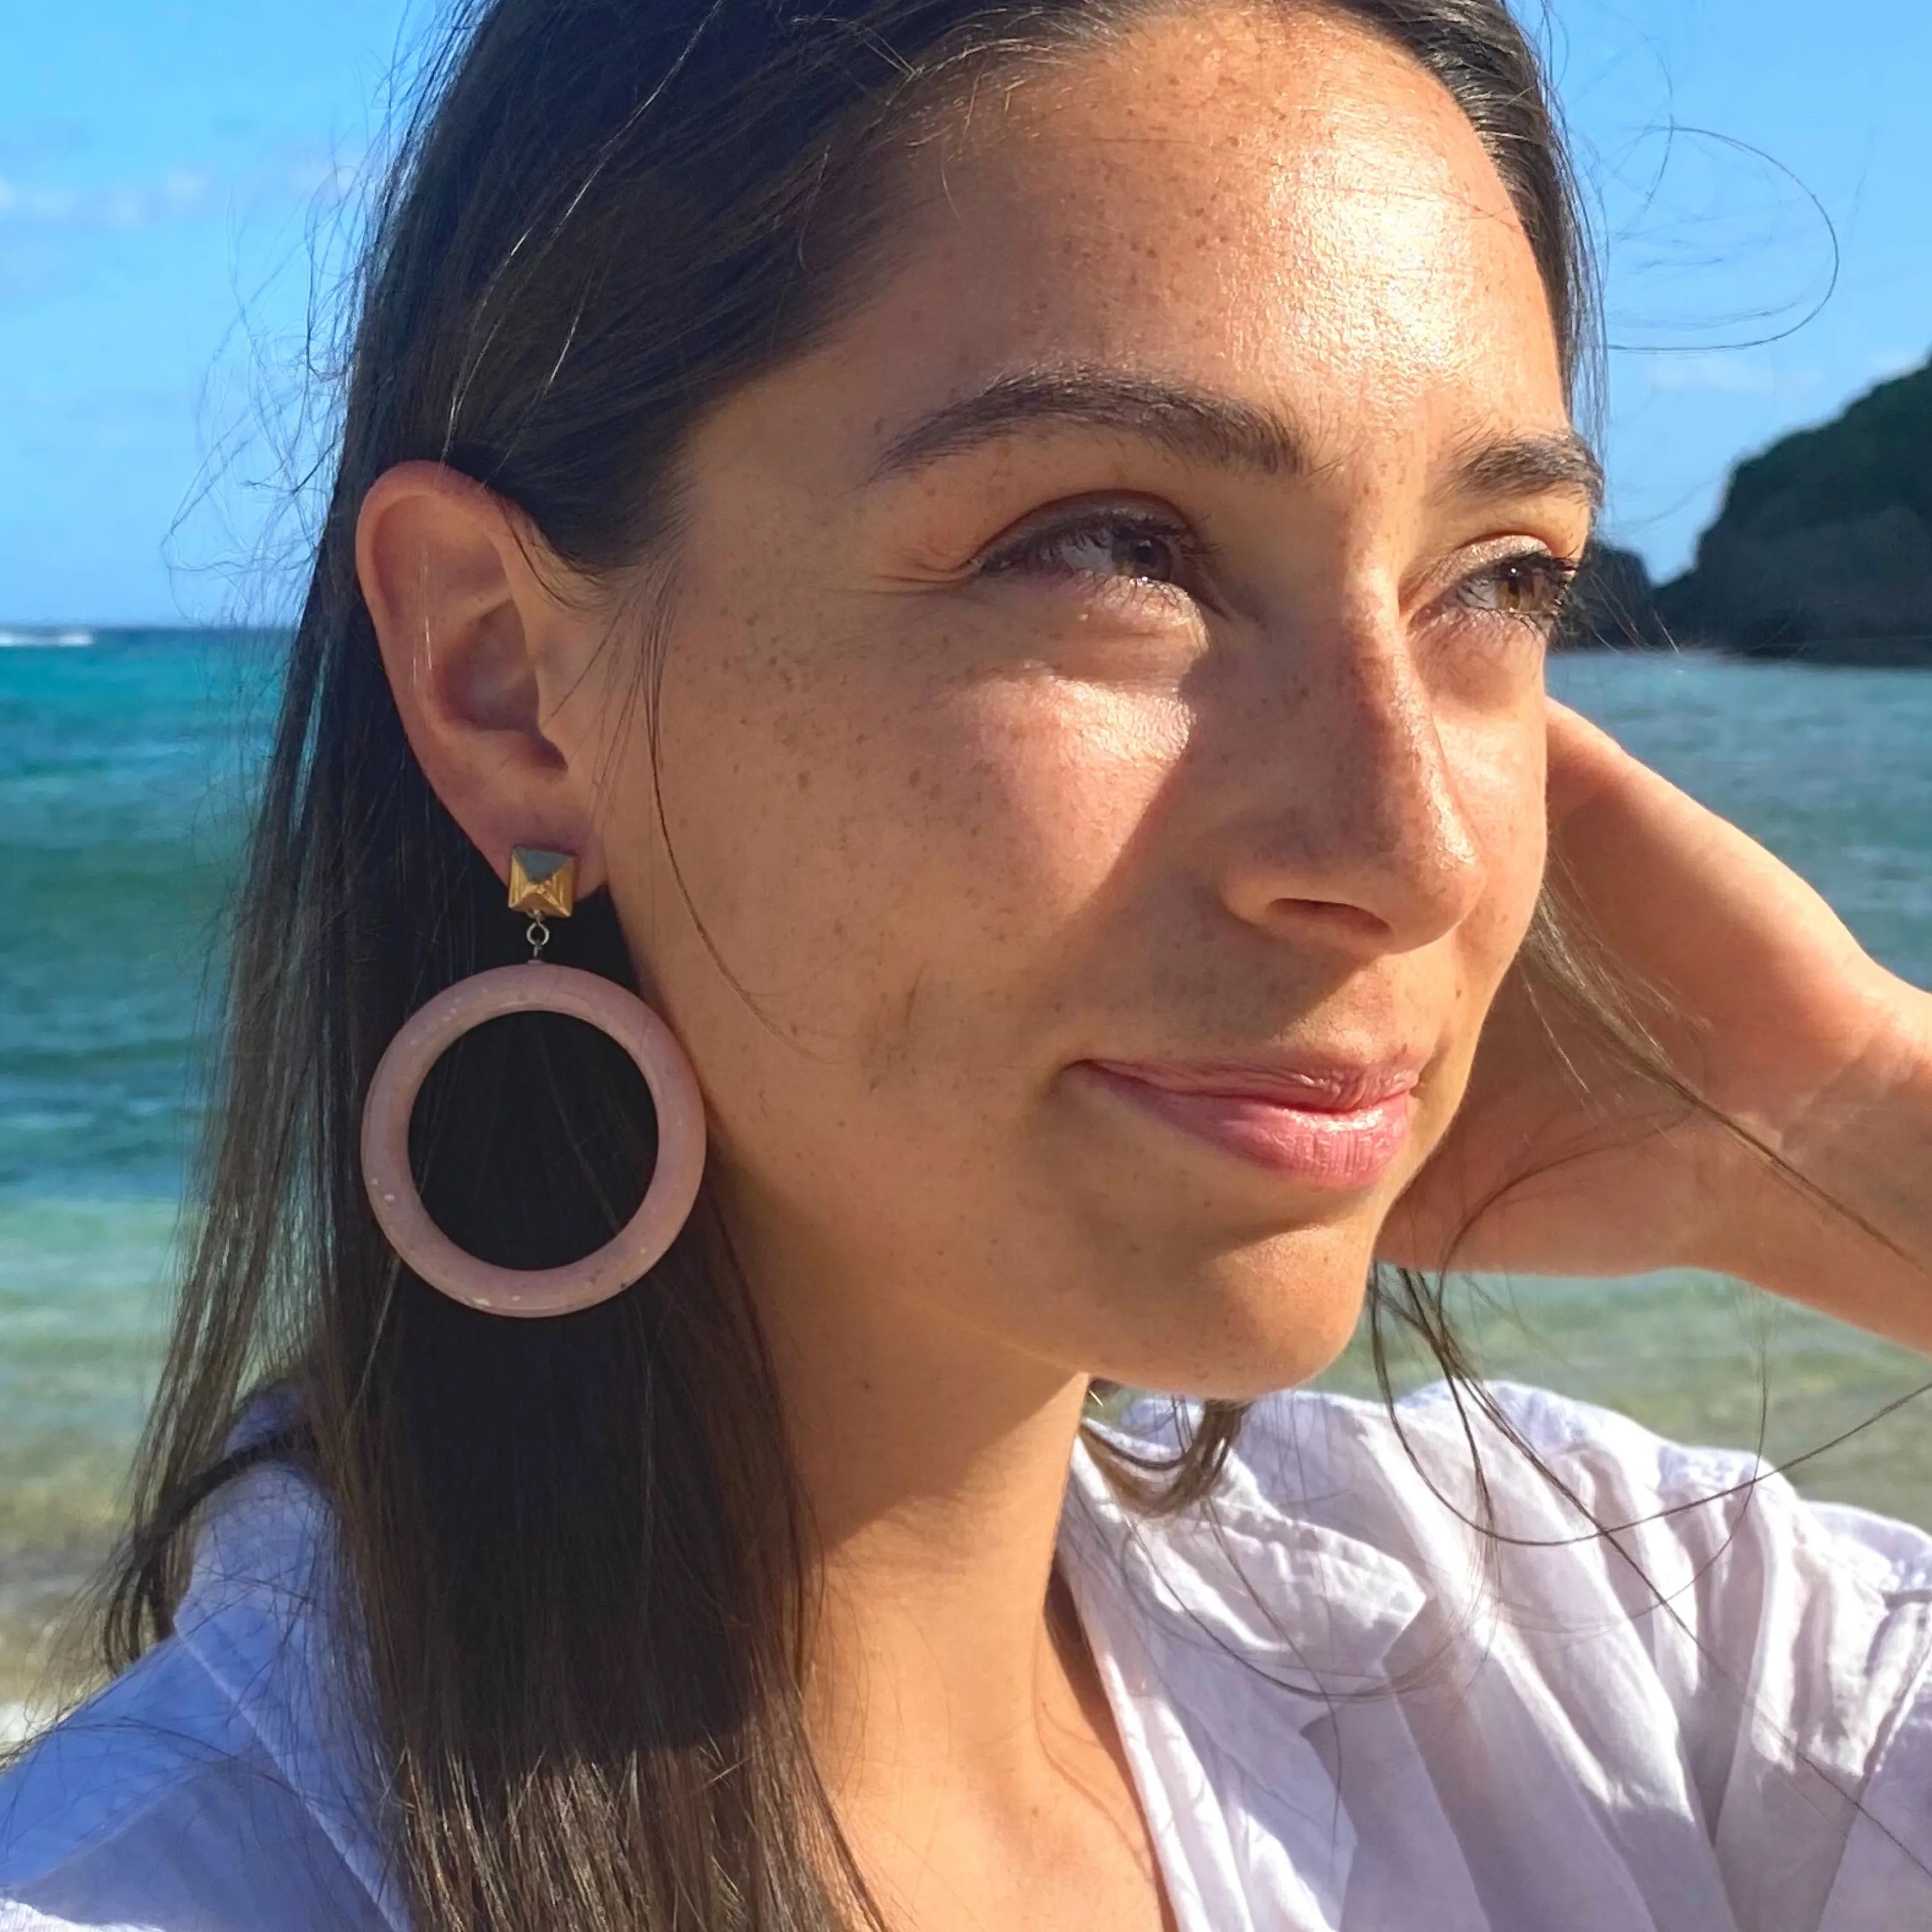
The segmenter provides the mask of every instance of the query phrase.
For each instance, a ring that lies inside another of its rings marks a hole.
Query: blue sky
[[[272,560],[299,548],[282,458],[318,258],[323,283],[342,254],[345,200],[381,127],[390,74],[432,14],[424,0],[3,0],[0,6],[0,622],[202,620],[264,610],[288,580]],[[1682,567],[1736,458],[1796,424],[1822,418],[1877,379],[1924,359],[1932,339],[1932,8],[1905,0],[1552,0],[1530,16],[1544,34],[1604,240],[1610,356],[1604,431],[1612,484],[1609,530],[1642,550],[1660,575]]]

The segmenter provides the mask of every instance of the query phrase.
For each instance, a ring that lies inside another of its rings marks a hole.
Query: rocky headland
[[[1577,581],[1561,642],[1570,647],[1712,649],[1737,655],[1847,664],[1932,666],[1932,363],[1868,392],[1828,424],[1795,433],[1737,466],[1718,517],[1700,539],[1693,567],[1675,580],[1654,587],[1636,555],[1606,544],[1594,546]]]

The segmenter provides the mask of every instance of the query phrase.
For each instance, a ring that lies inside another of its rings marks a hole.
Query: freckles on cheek
[[[1072,909],[1090,898],[1114,872],[1152,812],[1186,740],[1186,720],[1173,700],[1057,680],[1034,679],[978,688],[938,718],[946,748],[932,800],[956,842],[963,839],[975,872],[1015,908]]]

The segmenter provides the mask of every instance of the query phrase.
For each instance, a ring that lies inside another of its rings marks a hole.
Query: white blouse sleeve
[[[336,1754],[336,1732],[317,1721],[337,1706],[316,1603],[326,1515],[318,1496],[290,1471],[264,1466],[233,1484],[208,1509],[198,1534],[194,1578],[176,1620],[176,1631],[35,1744],[0,1779],[0,1932],[400,1932],[403,1915],[383,1882],[381,1853],[344,1795],[352,1789],[352,1766]]]
[[[174,1642],[162,1646],[34,1747],[0,1784],[0,1932],[379,1932],[372,1902],[262,1747],[245,1718],[190,1652]]]
[[[1532,1473],[1513,1476],[1498,1503],[1506,1533],[1513,1514],[1534,1540],[1568,1521],[1562,1568],[1581,1564],[1600,1601],[1630,1617],[1679,1717],[1681,1747],[1702,1802],[1726,1892],[1739,1925],[1816,1925],[1818,1932],[1881,1932],[1932,1924],[1932,1536],[1858,1509],[1808,1503],[1785,1479],[1747,1454],[1680,1447],[1611,1413],[1528,1389],[1498,1390],[1508,1416],[1574,1502]],[[1530,1577],[1557,1552],[1524,1548],[1505,1556],[1505,1582],[1546,1597]],[[1608,1534],[1591,1537],[1580,1508]]]

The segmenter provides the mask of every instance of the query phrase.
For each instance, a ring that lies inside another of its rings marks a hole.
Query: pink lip
[[[1291,1066],[1231,1063],[1142,1064],[1090,1061],[1082,1064],[1111,1091],[1139,1108],[1214,1145],[1307,1186],[1340,1190],[1369,1186],[1394,1164],[1408,1137],[1411,1093],[1419,1076],[1414,1065]]]

